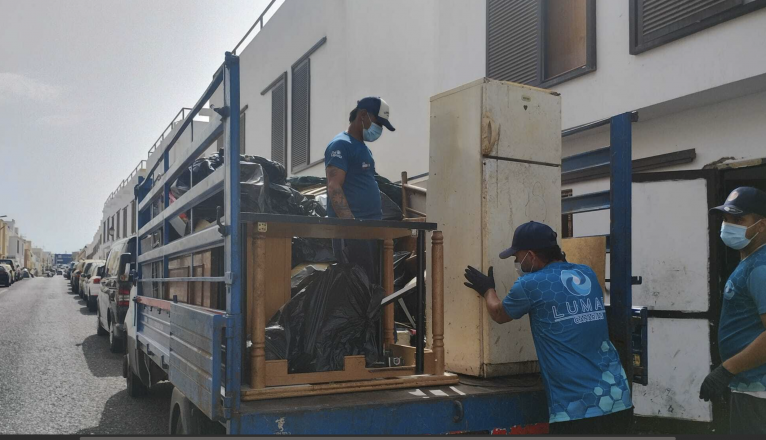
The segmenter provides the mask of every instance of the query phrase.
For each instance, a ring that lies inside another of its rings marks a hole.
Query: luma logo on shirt
[[[334,158],[342,159],[343,158],[342,154],[340,150],[336,150],[331,152],[331,157]]]

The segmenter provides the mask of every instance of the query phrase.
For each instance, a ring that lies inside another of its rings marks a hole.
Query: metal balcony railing
[[[237,50],[243,43],[259,23],[260,25],[259,32],[263,28],[264,22],[264,17],[271,7],[277,0],[271,0],[271,1],[251,27],[235,47],[232,51],[232,55],[237,55]]]
[[[109,202],[115,198],[119,191],[126,187],[135,176],[142,170],[146,170],[146,160],[141,160],[135,168],[131,172],[127,178],[123,179],[116,189],[108,196],[104,204],[105,207]]]

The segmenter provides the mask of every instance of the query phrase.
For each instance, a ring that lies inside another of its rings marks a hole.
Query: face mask
[[[370,128],[363,128],[363,135],[364,141],[369,142],[373,142],[377,140],[382,134],[382,128],[381,126],[371,122],[368,115],[368,119],[370,120]]]
[[[532,272],[525,272],[522,268],[522,264],[526,259],[527,256],[531,254],[527,253],[521,262],[516,262],[514,263],[516,271],[519,277],[521,277]]]
[[[749,227],[723,222],[721,229],[720,236],[725,245],[736,250],[740,250],[748,246],[755,236],[750,239],[746,238],[746,232],[750,227],[754,226],[762,220],[760,220]]]

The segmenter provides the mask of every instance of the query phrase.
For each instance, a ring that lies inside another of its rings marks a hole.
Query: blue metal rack
[[[239,57],[227,52],[224,62],[214,75],[210,85],[181,123],[173,136],[161,152],[161,156],[135,188],[138,205],[137,275],[138,287],[134,319],[137,346],[165,370],[170,380],[199,408],[212,420],[230,419],[232,411],[238,411],[241,380],[240,369],[242,358],[242,334],[233,330],[241,327],[242,280],[235,275],[241,266],[240,197],[225,197],[223,209],[223,223],[218,224],[170,242],[169,238],[172,219],[188,211],[212,195],[225,190],[227,194],[240,194],[239,163],[240,150],[239,135],[240,96]],[[151,298],[145,290],[145,283],[166,283],[171,281],[224,282],[226,287],[226,313]],[[169,278],[169,259],[220,246],[224,248],[224,276]],[[172,203],[170,199],[170,186],[219,137],[223,137],[224,165]],[[224,106],[215,110],[220,116],[220,121],[209,123],[209,129],[200,134],[193,132],[193,119],[222,85]],[[191,145],[176,154],[175,162],[170,164],[170,152],[187,129],[191,129]],[[161,230],[162,245],[143,250],[142,240]],[[145,276],[144,265],[161,263],[161,276]],[[164,209],[154,213],[154,204],[160,200]],[[188,345],[202,350],[188,350]]]
[[[610,234],[608,238],[610,249],[610,304],[608,320],[611,338],[620,355],[621,362],[628,378],[633,379],[633,330],[632,285],[637,282],[632,275],[631,221],[632,149],[632,123],[638,120],[637,112],[628,112],[606,119],[563,131],[562,138],[606,125],[610,125],[610,147],[568,157],[563,172],[576,172],[609,164],[610,174],[610,190],[569,197],[562,199],[562,215],[575,214],[610,209]]]

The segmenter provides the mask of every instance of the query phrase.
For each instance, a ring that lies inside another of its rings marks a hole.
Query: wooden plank
[[[606,294],[605,279],[606,257],[606,236],[596,236],[592,237],[586,237],[568,238],[562,239],[562,250],[565,252],[567,261],[571,263],[581,264],[589,266],[595,272],[603,293]]]
[[[444,373],[445,369],[444,348],[444,301],[443,297],[444,277],[443,270],[444,264],[443,239],[443,235],[441,231],[434,231],[432,234],[432,240],[431,261],[432,265],[430,274],[431,290],[431,298],[432,342],[433,350],[435,357],[434,367],[436,374],[440,375]]]
[[[382,283],[386,296],[393,294],[394,290],[393,248],[393,240],[385,240],[383,244],[383,264]],[[394,344],[394,305],[390,304],[384,307],[383,314],[383,323],[384,335],[383,340],[385,348]]]
[[[415,374],[414,360],[415,356],[414,347],[391,345],[395,356],[401,356],[405,361],[405,366],[380,368],[365,368],[365,357],[361,355],[345,357],[344,369],[339,371],[330,371],[307,373],[288,373],[288,360],[278,360],[266,361],[266,387],[272,387],[277,386],[313,384],[367,380],[385,378],[410,376]],[[430,367],[425,370],[423,374],[434,374],[434,355],[429,349],[425,354],[425,363]]]
[[[254,261],[253,272],[250,274],[254,277],[253,301],[250,307],[251,317],[251,329],[252,344],[251,355],[251,387],[255,389],[265,388],[265,327],[266,323],[265,308],[265,300],[267,289],[266,281],[267,277],[266,269],[267,253],[265,236],[260,233],[255,233],[253,237],[254,241],[253,245],[254,251],[253,257]]]
[[[136,299],[137,302],[151,307],[154,307],[169,311],[172,303],[170,301],[159,299],[150,298],[143,296],[137,296]]]
[[[266,273],[268,290],[265,295],[265,316],[267,322],[291,297],[291,269],[292,249],[291,238],[266,238],[265,243],[268,257],[266,261]]]
[[[372,239],[379,240],[406,237],[411,235],[410,229],[355,226],[341,226],[321,224],[306,224],[290,223],[270,222],[265,224],[267,225],[267,231],[263,234],[268,237],[285,238],[299,237],[318,238]]]
[[[587,0],[561,1],[547,2],[545,10],[546,19],[545,52],[545,80],[583,66],[586,64],[586,18]]]
[[[381,379],[322,384],[276,387],[272,387],[261,389],[252,389],[244,386],[241,391],[241,401],[249,401],[293,397],[334,394],[393,389],[427,387],[449,385],[454,385],[459,382],[459,378],[456,374],[446,373],[442,376],[432,375],[419,375],[386,379]]]
[[[411,346],[403,345],[395,345],[390,346],[394,357],[402,357],[404,366],[414,366],[415,364],[416,348]],[[433,351],[425,348],[424,355],[424,374],[436,374],[435,363],[435,355]]]

